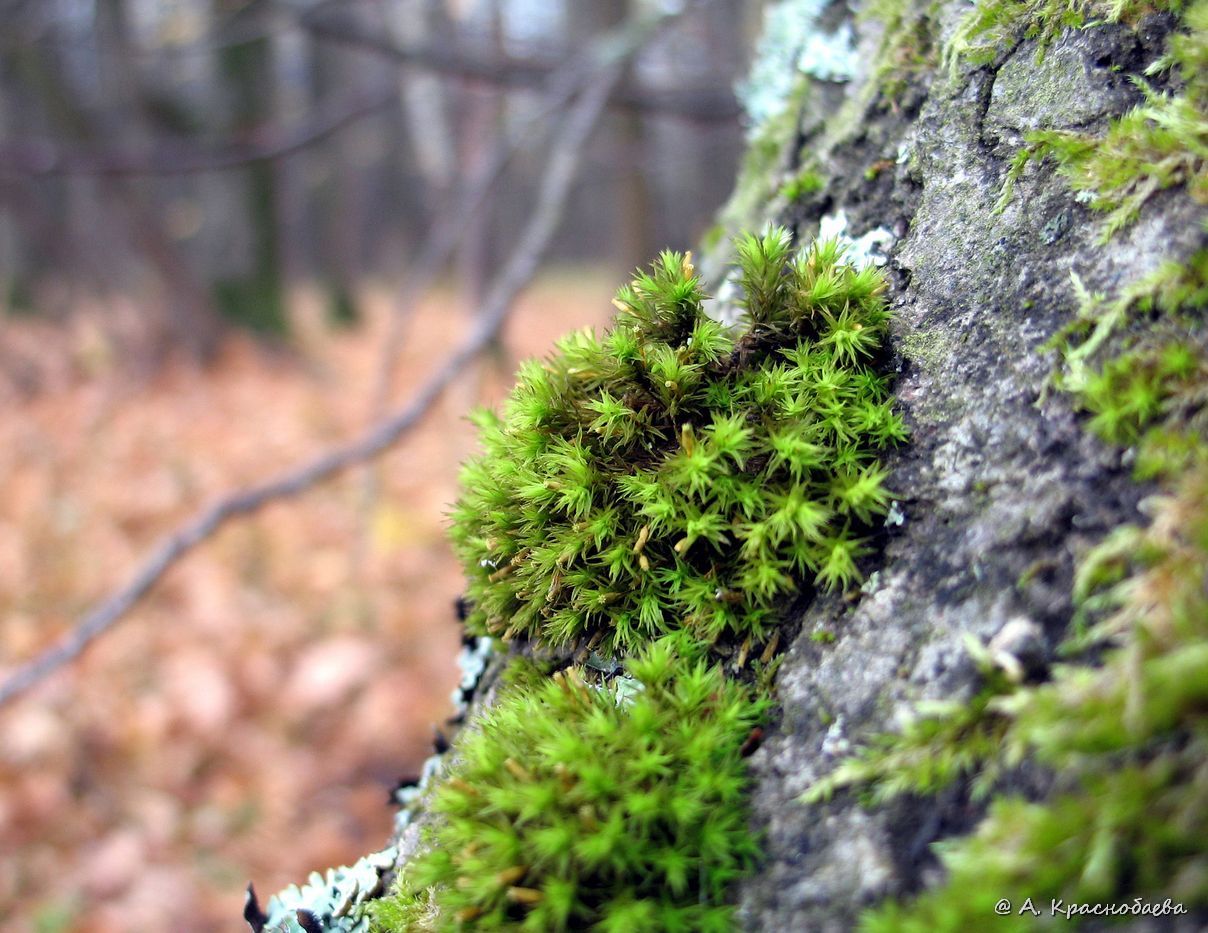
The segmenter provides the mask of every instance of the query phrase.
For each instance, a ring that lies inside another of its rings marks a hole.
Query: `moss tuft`
[[[589,930],[623,932],[732,930],[727,887],[754,863],[759,846],[748,825],[743,744],[764,709],[744,687],[726,681],[719,670],[685,658],[671,639],[663,639],[628,663],[631,679],[592,687],[572,668],[535,687],[511,690],[454,749],[455,765],[430,804],[440,821],[427,839],[429,849],[408,866],[395,895],[375,908],[378,929],[448,929],[460,924],[477,929]]]
[[[701,286],[687,255],[669,252],[617,293],[617,325],[602,337],[585,331],[570,335],[548,361],[525,363],[502,415],[479,413],[484,455],[468,463],[453,518],[453,540],[469,576],[470,630],[505,637],[522,636],[557,646],[589,640],[606,651],[627,652],[666,632],[687,628],[702,643],[723,635],[762,639],[774,601],[795,589],[800,578],[823,589],[844,589],[861,579],[856,562],[866,550],[865,538],[891,502],[876,452],[905,436],[875,365],[885,330],[884,279],[875,268],[856,269],[843,263],[841,246],[829,241],[796,252],[786,231],[776,228],[764,236],[743,236],[737,243],[747,325],[737,338],[704,314]]]
[[[819,172],[812,168],[807,167],[802,169],[791,179],[782,186],[777,196],[791,203],[801,201],[823,190],[826,186],[826,180]]]
[[[962,60],[976,66],[989,65],[1025,39],[1037,39],[1037,56],[1042,58],[1048,46],[1066,29],[1079,29],[1103,22],[1134,22],[1147,13],[1157,10],[1179,13],[1184,7],[1187,0],[980,0],[961,21],[945,47],[943,57],[952,69]]]
[[[806,799],[815,803],[841,787],[858,786],[874,804],[904,793],[931,794],[957,780],[969,780],[975,797],[991,793],[1005,770],[1027,760],[1053,774],[1054,790],[1041,802],[1008,795],[996,797],[974,835],[936,845],[948,878],[911,902],[888,902],[863,917],[864,930],[1033,929],[1036,920],[1022,905],[1132,903],[1163,906],[1168,899],[1188,910],[1208,910],[1208,796],[1208,594],[1208,362],[1186,323],[1203,310],[1205,255],[1201,251],[1186,264],[1166,263],[1157,273],[1131,284],[1111,303],[1084,290],[1080,319],[1057,339],[1065,364],[1060,382],[1090,414],[1087,427],[1108,441],[1135,447],[1138,475],[1163,481],[1174,493],[1150,502],[1153,518],[1150,528],[1120,527],[1082,561],[1074,580],[1075,617],[1061,653],[1073,662],[1056,668],[1050,682],[1021,685],[994,673],[972,703],[931,707],[900,735],[881,737],[812,788]],[[1153,313],[1140,333],[1124,328],[1137,310]],[[1004,898],[1016,911],[1000,917],[994,906]],[[1110,347],[1118,354],[1095,368]]]
[[[901,734],[881,736],[856,756],[843,761],[835,770],[809,787],[801,801],[812,804],[829,799],[837,790],[854,786],[862,789],[862,800],[872,807],[903,794],[933,795],[963,778],[973,779],[972,797],[982,798],[989,794],[1001,772],[999,757],[1008,720],[993,709],[996,699],[1013,688],[1001,672],[988,672],[987,684],[970,700],[936,702],[916,709],[916,717]]]
[[[872,0],[861,8],[857,15],[860,20],[878,22],[883,30],[878,49],[873,59],[875,65],[870,84],[888,106],[894,106],[913,81],[922,79],[934,69],[938,59],[937,39],[940,1],[932,0],[925,4],[904,0]]]

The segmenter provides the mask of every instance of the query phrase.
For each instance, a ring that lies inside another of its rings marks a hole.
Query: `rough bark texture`
[[[926,69],[912,79],[895,110],[876,105],[850,110],[862,90],[857,78],[836,103],[832,93],[808,93],[784,150],[789,175],[806,152],[833,181],[825,196],[804,208],[772,202],[767,216],[793,223],[800,235],[813,235],[821,215],[843,209],[853,237],[882,226],[901,234],[889,251],[900,403],[913,437],[894,459],[891,486],[901,497],[905,522],[892,530],[880,567],[854,608],[836,599],[814,601],[801,615],[800,633],[788,650],[776,683],[783,716],[753,760],[756,808],[767,829],[768,864],[741,887],[741,919],[752,930],[848,929],[863,907],[885,896],[916,890],[937,869],[928,844],[970,827],[981,811],[961,792],[869,810],[848,793],[820,806],[804,807],[796,799],[863,739],[893,730],[920,700],[972,695],[978,675],[962,643],[967,634],[988,642],[1013,618],[1029,619],[1044,631],[1050,654],[1070,618],[1074,562],[1112,527],[1134,519],[1142,489],[1133,482],[1119,452],[1091,438],[1061,393],[1046,391],[1054,359],[1040,348],[1072,315],[1077,305],[1069,273],[1077,271],[1091,288],[1111,290],[1172,258],[1185,259],[1203,238],[1197,226],[1204,210],[1175,195],[1157,197],[1135,225],[1102,246],[1099,221],[1050,168],[1028,174],[1001,215],[993,211],[1022,131],[1038,128],[1097,129],[1139,100],[1127,77],[1155,58],[1170,23],[1155,16],[1139,27],[1104,26],[1063,34],[1039,62],[1034,40],[1005,50],[989,68]],[[856,24],[865,61],[875,61],[879,26]],[[950,25],[965,8],[948,2],[938,17]],[[870,179],[865,172],[880,159],[892,165]],[[822,629],[834,633],[833,644],[810,639]]]

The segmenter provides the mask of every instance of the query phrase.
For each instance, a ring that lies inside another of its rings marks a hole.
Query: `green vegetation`
[[[1050,341],[1049,346],[1060,351],[1061,367],[1054,380],[1059,387],[1073,394],[1080,408],[1093,416],[1087,426],[1106,441],[1136,449],[1135,470],[1138,479],[1172,479],[1183,474],[1201,457],[1208,432],[1208,357],[1202,344],[1190,339],[1190,324],[1201,317],[1208,300],[1208,250],[1199,250],[1185,264],[1166,262],[1154,273],[1126,286],[1111,302],[1103,295],[1090,293],[1075,279],[1081,301],[1077,318]],[[1129,324],[1140,324],[1140,333],[1129,333]]]
[[[1040,56],[1063,29],[1084,27],[1095,10],[1106,10],[1106,4],[1097,4],[1090,0],[982,0],[964,18],[943,50],[943,59],[953,71],[961,60],[976,66],[987,65],[1024,40],[1037,38]]]
[[[1137,445],[1136,471],[1140,479],[1167,478],[1179,475],[1192,465],[1204,437],[1208,435],[1208,363],[1201,350],[1188,343],[1173,340],[1156,346],[1147,346],[1121,355],[1107,363],[1101,371],[1090,377],[1080,397],[1081,406],[1093,414],[1088,426],[1106,440],[1124,446]],[[1166,417],[1157,419],[1165,411]]]
[[[881,23],[884,31],[875,59],[875,69],[870,86],[892,105],[902,95],[913,78],[929,72],[935,67],[938,56],[936,38],[938,31],[939,0],[933,0],[924,6],[908,0],[872,0],[857,13],[859,20]]]
[[[736,242],[746,322],[737,335],[704,315],[702,290],[688,256],[669,252],[617,293],[618,321],[608,334],[573,333],[548,361],[524,364],[502,416],[482,412],[484,455],[467,465],[452,537],[470,572],[470,630],[558,645],[573,642],[628,655],[627,673],[614,676],[572,667],[548,677],[548,666],[518,660],[503,674],[499,697],[457,741],[429,799],[430,823],[422,852],[407,864],[393,894],[369,908],[376,930],[515,929],[625,932],[731,930],[730,884],[754,864],[760,847],[748,824],[746,763],[779,661],[775,632],[750,667],[750,685],[731,682],[707,660],[711,643],[725,633],[744,639],[743,659],[769,624],[773,602],[803,576],[817,586],[837,589],[855,583],[862,539],[891,502],[875,452],[905,435],[875,368],[887,317],[880,272],[846,266],[836,241],[794,250],[787,230],[777,228]]]
[[[1185,10],[1181,31],[1172,35],[1168,53],[1147,71],[1151,75],[1169,71],[1178,91],[1159,93],[1138,79],[1137,84],[1145,94],[1145,102],[1111,122],[1103,137],[1069,131],[1041,130],[1026,135],[1027,145],[1017,153],[1006,178],[999,204],[999,211],[1008,204],[1016,182],[1030,161],[1052,159],[1073,188],[1094,209],[1107,214],[1101,238],[1105,241],[1135,220],[1141,207],[1155,193],[1182,184],[1196,201],[1208,204],[1208,0],[1198,0]],[[1119,18],[1134,5],[1118,5],[1110,11],[1109,18]],[[1177,11],[1183,7],[1181,1],[1156,5]]]
[[[790,202],[796,202],[804,199],[823,190],[826,185],[826,180],[819,172],[812,168],[807,167],[802,169],[799,173],[783,185],[778,196]]]
[[[959,780],[969,780],[974,798],[986,798],[1007,769],[1026,759],[1042,765],[1055,776],[1055,789],[1042,803],[1009,794],[995,798],[975,834],[935,846],[947,871],[947,882],[909,903],[888,902],[862,918],[867,931],[1032,929],[1032,915],[995,916],[994,905],[1002,897],[1019,906],[1029,897],[1047,907],[1052,898],[1069,904],[1171,899],[1190,909],[1208,907],[1208,799],[1203,795],[1208,769],[1208,588],[1208,446],[1201,431],[1177,471],[1177,490],[1157,503],[1150,529],[1120,528],[1081,563],[1074,594],[1087,614],[1102,619],[1087,631],[1075,631],[1064,653],[1084,656],[1082,662],[1058,667],[1048,683],[1020,686],[983,663],[988,682],[971,703],[932,704],[899,736],[883,736],[808,791],[807,803],[825,799],[839,787],[862,786],[867,801],[878,804],[901,794],[933,794]],[[1182,351],[1168,350],[1152,364],[1163,377],[1185,378],[1189,363]],[[1112,430],[1129,439],[1159,417],[1156,408]],[[1161,416],[1168,429],[1175,412],[1168,407]],[[1122,371],[1112,366],[1103,377],[1112,381]],[[1089,652],[1104,652],[1101,662],[1091,662]]]
[[[937,846],[948,873],[947,882],[908,904],[888,903],[864,917],[865,930],[1031,929],[1035,919],[1028,915],[996,917],[993,908],[1000,897],[1021,905],[1028,896],[1047,907],[1051,898],[1068,904],[1172,899],[1190,909],[1208,907],[1208,801],[1203,792],[1208,775],[1208,603],[1208,467],[1202,462],[1183,476],[1177,493],[1162,500],[1148,531],[1131,530],[1131,572],[1111,585],[1099,583],[1099,594],[1116,609],[1084,640],[1108,649],[1102,663],[1059,666],[1050,683],[1018,689],[986,706],[1004,727],[1001,747],[960,746],[970,726],[957,711],[923,732],[908,733],[893,756],[882,757],[884,772],[860,775],[875,780],[882,798],[905,791],[932,792],[937,788],[936,771],[918,767],[937,734],[949,738],[943,754],[952,758],[979,756],[989,765],[1029,758],[1053,771],[1057,787],[1043,803],[1008,795],[995,799],[975,835]],[[940,776],[950,781],[959,775],[954,771]]]
[[[1072,279],[1080,302],[1076,318],[1056,333],[1046,346],[1060,353],[1062,367],[1056,378],[1057,387],[1072,393],[1084,393],[1092,376],[1093,363],[1130,322],[1147,317],[1166,321],[1176,329],[1185,319],[1194,318],[1208,302],[1208,249],[1203,249],[1191,256],[1185,264],[1173,261],[1165,262],[1153,273],[1127,285],[1110,302],[1104,294],[1089,292],[1077,276]],[[1153,334],[1147,332],[1146,336],[1152,341]]]
[[[823,589],[845,589],[860,580],[856,560],[867,551],[865,538],[891,503],[876,452],[905,437],[876,364],[887,318],[880,272],[847,266],[835,241],[795,251],[783,228],[736,242],[747,324],[737,338],[704,314],[702,290],[688,256],[669,252],[617,293],[617,325],[602,338],[586,331],[569,336],[548,361],[525,363],[502,415],[479,413],[484,453],[465,467],[462,496],[453,513],[453,540],[469,574],[470,631],[555,645],[588,642],[606,651],[629,652],[665,632],[686,629],[699,641],[763,638],[775,600],[794,590],[801,579]]]
[[[943,58],[953,70],[961,60],[977,66],[990,64],[1024,40],[1037,39],[1040,57],[1063,30],[1084,28],[1103,22],[1134,22],[1148,12],[1159,11],[1181,12],[1187,0],[981,0],[964,18],[945,47]]]
[[[1208,797],[1208,716],[1208,440],[1208,358],[1197,332],[1208,297],[1208,249],[1123,287],[1113,299],[1091,293],[1075,278],[1081,302],[1077,318],[1050,342],[1062,359],[1056,381],[1089,416],[1086,426],[1108,442],[1134,448],[1137,478],[1159,480],[1167,489],[1148,529],[1120,527],[1080,563],[1073,591],[1078,608],[1062,653],[1071,662],[1055,668],[1045,684],[1020,684],[992,666],[982,649],[984,686],[969,703],[932,704],[899,735],[880,737],[809,790],[806,802],[821,801],[842,787],[857,787],[872,804],[904,794],[929,794],[966,781],[975,800],[993,796],[1010,770],[1026,760],[1052,774],[1053,788],[1040,802],[1012,794],[995,795],[975,834],[935,846],[948,875],[944,883],[909,902],[890,901],[864,915],[864,930],[1033,929],[1032,914],[995,915],[997,901],[1070,904],[1170,899],[1191,909],[1208,907]],[[1208,82],[1208,2],[1201,0],[1189,9],[1160,67],[1174,69],[1173,91],[1162,96],[1146,88],[1146,103],[1112,123],[1103,139],[1062,132],[1033,133],[1012,169],[1004,195],[1030,159],[1052,156],[1075,189],[1108,214],[1104,239],[1134,219],[1152,193],[1181,184],[1195,200],[1208,200]],[[981,5],[959,33],[954,47],[976,35],[995,45],[999,26],[1049,40],[1064,26],[1083,25],[1089,7],[994,3]],[[1108,12],[1115,19],[1138,12],[1118,7]]]
[[[394,896],[375,905],[374,918],[378,930],[513,929],[548,931],[587,929],[617,933],[730,930],[732,908],[725,903],[728,885],[753,865],[759,846],[748,825],[743,744],[763,709],[746,688],[726,681],[719,669],[684,657],[689,641],[668,638],[649,646],[627,665],[634,684],[623,679],[604,686],[587,685],[573,668],[537,686],[512,688],[454,748],[454,768],[433,796],[431,808],[441,818],[428,837],[429,848],[407,867]]]
[[[1055,789],[1040,803],[1012,795],[996,796],[975,834],[936,845],[948,880],[909,903],[889,902],[863,917],[866,931],[1031,929],[1032,915],[995,916],[997,900],[1078,903],[1172,900],[1191,908],[1208,906],[1208,800],[1201,791],[1208,779],[1208,588],[1208,367],[1201,347],[1169,334],[1171,319],[1203,309],[1203,289],[1196,262],[1184,267],[1172,264],[1125,292],[1132,297],[1121,313],[1145,295],[1153,308],[1168,312],[1128,351],[1108,361],[1098,372],[1084,363],[1075,396],[1092,415],[1087,426],[1109,441],[1137,446],[1137,474],[1166,481],[1174,492],[1158,501],[1150,528],[1120,527],[1082,561],[1074,583],[1078,612],[1062,653],[1075,662],[1056,668],[1049,683],[1019,686],[980,657],[987,682],[971,703],[932,704],[901,735],[880,737],[809,790],[806,802],[817,802],[842,787],[861,786],[866,800],[876,804],[904,793],[933,794],[959,780],[969,781],[974,798],[988,797],[1008,770],[1027,759],[1054,774]],[[1109,328],[1096,343],[1101,348],[1113,333]]]
[[[879,736],[862,752],[840,764],[834,771],[811,786],[801,800],[807,804],[827,800],[840,788],[861,787],[866,804],[876,806],[904,793],[935,794],[961,777],[973,777],[973,797],[980,799],[988,794],[1001,772],[998,759],[1009,720],[994,711],[994,700],[1014,686],[1001,672],[986,667],[987,685],[971,701],[957,700],[920,704],[915,718],[900,735]]]

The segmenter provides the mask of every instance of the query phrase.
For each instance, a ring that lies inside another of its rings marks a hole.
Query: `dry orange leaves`
[[[610,276],[581,276],[535,287],[508,328],[505,359],[487,359],[440,403],[421,429],[377,463],[378,494],[366,508],[364,474],[358,471],[227,528],[173,570],[148,598],[72,667],[0,713],[0,913],[5,931],[198,931],[238,929],[243,886],[250,878],[266,894],[315,870],[352,860],[384,843],[390,827],[389,789],[429,752],[432,724],[447,714],[458,638],[452,607],[461,581],[444,539],[443,512],[455,494],[456,464],[471,451],[472,434],[462,416],[474,403],[502,397],[515,357],[545,352],[554,335],[607,317]],[[329,333],[303,295],[296,351],[269,353],[237,338],[207,372],[173,364],[151,379],[132,379],[93,327],[84,345],[42,324],[5,322],[6,335],[44,343],[55,385],[34,398],[4,397],[0,433],[0,671],[44,647],[100,596],[118,584],[160,537],[212,498],[352,436],[366,424],[390,296],[380,289],[367,291],[368,320],[354,332]],[[470,319],[448,299],[422,306],[410,323],[394,399],[401,400],[435,367]]]

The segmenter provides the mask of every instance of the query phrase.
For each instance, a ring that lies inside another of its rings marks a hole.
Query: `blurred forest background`
[[[629,270],[663,247],[693,248],[729,191],[744,137],[734,90],[760,23],[761,3],[749,0],[0,0],[0,581],[0,927],[21,931],[235,930],[247,880],[264,894],[383,845],[390,829],[389,790],[425,758],[456,678],[458,571],[443,540],[443,512],[456,494],[456,464],[473,450],[465,412],[503,396],[518,358],[541,353],[566,329],[607,322],[611,293]],[[178,528],[210,503],[351,441],[411,403],[418,422],[395,447],[371,459],[362,448],[340,475],[229,523],[177,564],[79,660],[5,699],[4,680],[74,631]]]

